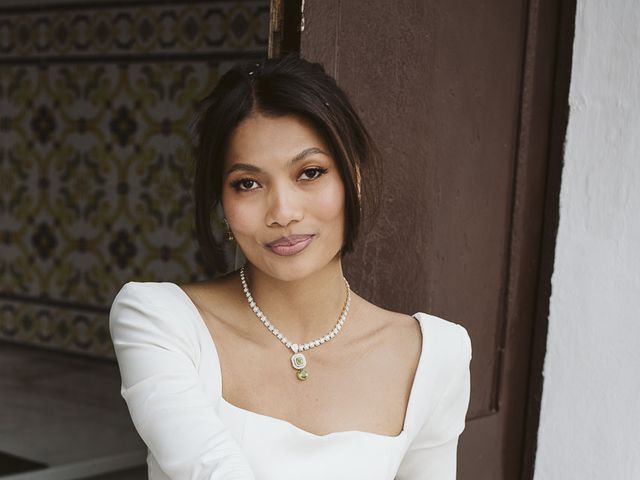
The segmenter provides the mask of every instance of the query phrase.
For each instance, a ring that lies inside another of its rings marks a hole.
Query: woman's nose
[[[268,196],[267,220],[267,225],[271,225],[275,223],[285,227],[293,221],[301,221],[303,214],[302,200],[297,194],[293,188],[285,186],[273,186]]]

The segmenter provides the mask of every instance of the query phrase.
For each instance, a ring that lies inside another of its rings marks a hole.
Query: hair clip
[[[257,68],[255,69],[250,71],[249,74],[249,75],[253,75],[255,72]],[[259,63],[255,63],[255,67],[259,67],[260,65]]]

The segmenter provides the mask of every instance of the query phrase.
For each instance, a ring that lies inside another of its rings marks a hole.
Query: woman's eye
[[[237,191],[241,191],[254,190],[246,185],[249,184],[255,183],[255,181],[251,179],[241,179],[231,182],[231,186]],[[245,187],[247,188],[241,188],[241,186]]]
[[[247,178],[243,178],[231,182],[231,187],[236,191],[251,191],[256,188],[251,188],[252,183],[253,184],[257,182],[253,179]],[[308,178],[304,181],[309,181],[317,179],[328,171],[326,168],[316,167],[312,167],[314,168],[309,168],[303,171],[301,175],[306,175]]]
[[[309,174],[306,172],[318,172],[318,175],[312,175],[312,176],[311,180],[315,179],[327,172],[327,169],[323,168],[315,167],[307,169],[302,172],[307,175]]]

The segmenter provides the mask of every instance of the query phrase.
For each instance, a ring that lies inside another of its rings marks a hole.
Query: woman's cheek
[[[319,218],[332,219],[342,214],[344,204],[344,188],[341,181],[326,182],[328,187],[319,191],[317,197],[313,203],[315,212],[316,211]]]
[[[233,231],[240,235],[248,235],[255,231],[255,226],[251,223],[256,221],[259,217],[259,212],[253,211],[251,207],[247,205],[242,205],[236,202],[228,211],[227,219]]]
[[[225,216],[233,232],[237,234],[242,234],[247,231],[246,220],[254,217],[247,211],[247,207],[241,198],[237,198],[242,194],[236,192],[231,189],[229,189],[222,193]]]

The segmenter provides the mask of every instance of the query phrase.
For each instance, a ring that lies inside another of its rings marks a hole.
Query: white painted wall
[[[552,285],[547,351],[544,367],[544,385],[534,480],[640,480],[640,0],[578,0],[570,93],[570,110],[560,197],[560,218]]]

